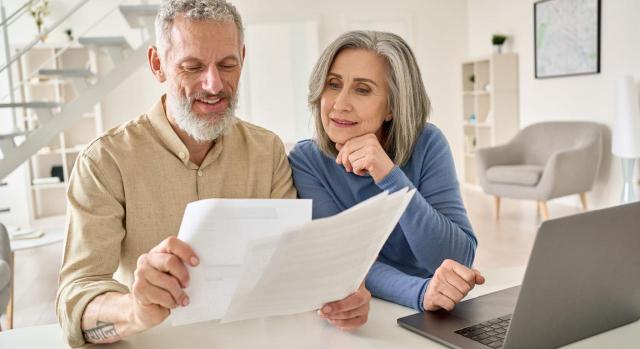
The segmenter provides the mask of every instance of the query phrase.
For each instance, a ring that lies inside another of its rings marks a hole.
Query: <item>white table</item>
[[[15,252],[18,251],[41,247],[53,244],[58,243],[64,240],[64,232],[65,216],[57,216],[55,217],[39,220],[31,229],[43,231],[44,235],[38,238],[28,239],[10,240],[12,267],[11,274],[13,279],[11,284],[9,301],[7,307],[7,329],[13,329],[14,299],[14,284],[13,280],[15,280],[14,270],[15,262]]]
[[[293,348],[324,349],[366,349],[417,348],[424,349],[445,347],[400,327],[396,323],[397,318],[412,314],[414,310],[380,300],[374,299],[372,303],[369,322],[355,333],[346,333],[339,331],[322,321],[313,313],[245,321],[221,325],[213,321],[173,328],[168,321],[153,329],[114,344],[96,347],[123,348],[264,348],[284,349]],[[66,348],[60,328],[57,324],[0,332],[0,349]],[[637,347],[640,342],[640,320],[633,323],[567,346],[572,349],[589,348],[622,348]],[[474,289],[469,296],[470,298],[520,284],[525,268],[510,268],[484,271],[487,283]]]

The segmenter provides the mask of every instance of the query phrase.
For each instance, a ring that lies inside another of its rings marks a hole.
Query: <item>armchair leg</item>
[[[548,208],[546,201],[539,201],[538,204],[540,211],[542,215],[543,220],[547,220],[549,219],[549,215]]]
[[[582,207],[582,211],[585,212],[588,210],[587,199],[586,193],[581,193],[579,194]]]
[[[500,205],[501,199],[499,196],[495,196],[494,198],[495,210],[495,220],[497,221],[499,220],[500,212]]]

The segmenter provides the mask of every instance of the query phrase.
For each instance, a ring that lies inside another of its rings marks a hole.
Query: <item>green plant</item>
[[[472,73],[469,77],[469,80],[471,83],[475,83],[475,75],[473,74]]]
[[[42,29],[44,22],[45,17],[50,14],[49,9],[49,0],[43,0],[38,1],[34,0],[31,0],[29,6],[29,11],[31,15],[34,19],[36,25],[38,29],[38,33],[42,33]]]
[[[504,44],[508,37],[506,35],[498,34],[494,34],[492,37],[492,44],[495,45],[500,46]]]

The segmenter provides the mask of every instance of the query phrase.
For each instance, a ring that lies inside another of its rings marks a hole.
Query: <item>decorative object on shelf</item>
[[[489,92],[491,92],[492,88],[492,85],[489,83],[488,83],[484,85],[484,91]]]
[[[635,164],[636,159],[640,158],[640,99],[636,83],[631,76],[624,76],[618,80],[616,88],[616,102],[612,136],[612,153],[622,159],[623,173],[623,186],[621,198],[621,203],[628,203],[636,200],[633,183]]]
[[[51,171],[51,175],[52,177],[56,177],[60,179],[60,182],[64,182],[64,177],[63,166],[57,165],[56,166],[52,166]]]
[[[471,114],[471,116],[469,118],[469,124],[474,125],[476,124],[477,120],[477,118],[475,114]]]
[[[475,83],[475,74],[471,74],[469,77],[469,81],[472,83]]]
[[[67,37],[70,42],[74,41],[74,39],[73,32],[71,28],[68,28],[64,31],[67,36]]]
[[[499,54],[502,53],[502,45],[504,44],[508,37],[506,35],[500,34],[493,34],[492,38],[492,42],[494,50],[494,54],[495,53]]]
[[[489,125],[493,124],[493,118],[494,118],[493,114],[493,110],[489,110],[487,113],[487,115],[484,121],[484,123]]]
[[[600,72],[600,16],[601,0],[544,0],[534,3],[535,78],[544,78],[591,74],[596,74]]]
[[[50,14],[49,7],[49,0],[31,0],[29,6],[29,11],[34,20],[38,30],[38,36],[43,43],[47,37],[43,32],[44,18]]]

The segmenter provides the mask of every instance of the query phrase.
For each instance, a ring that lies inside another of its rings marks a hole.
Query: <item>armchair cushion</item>
[[[494,166],[489,168],[486,173],[487,180],[494,183],[530,186],[536,186],[539,181],[545,167],[534,165],[511,165],[509,166]]]

